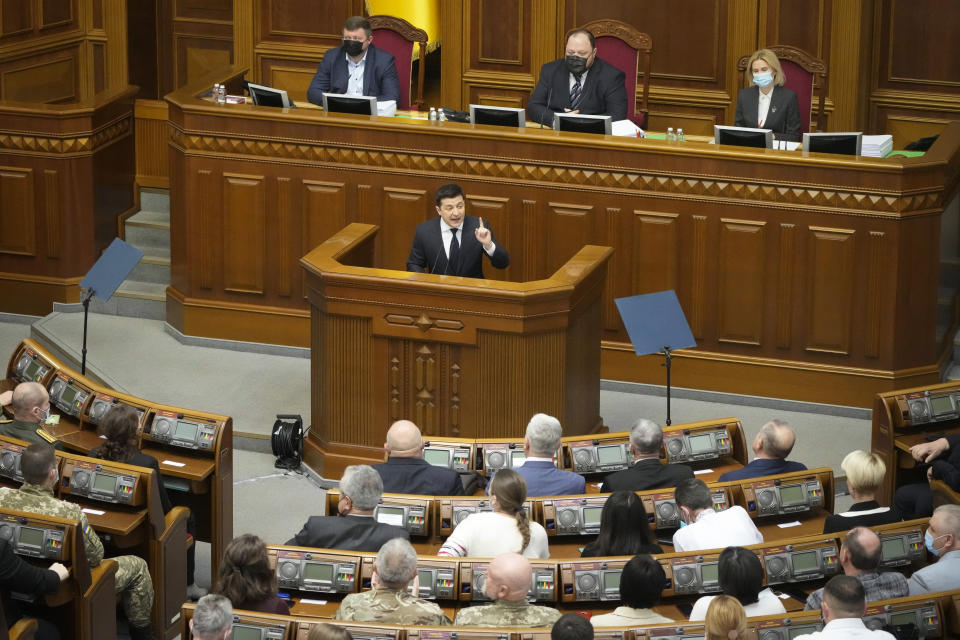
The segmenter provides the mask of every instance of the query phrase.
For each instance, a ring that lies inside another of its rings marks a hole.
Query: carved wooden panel
[[[302,180],[302,206],[301,217],[303,225],[302,234],[301,256],[306,254],[345,226],[348,222],[346,210],[346,185],[342,182],[324,182],[312,180]]]
[[[776,44],[794,46],[810,53],[824,61],[829,66],[831,14],[832,0],[764,0],[761,4],[760,26],[761,30],[758,47]],[[751,53],[744,51],[741,55]]]
[[[375,362],[386,362],[375,357],[373,336],[369,319],[316,313],[313,318],[314,344],[322,345],[318,352],[328,354],[325,361],[315,357],[311,362],[313,389],[313,416],[321,416],[322,425],[313,425],[326,434],[331,442],[344,442],[372,446],[382,446],[385,425],[375,425],[373,413],[382,403],[375,395],[375,387],[367,383],[371,368]],[[322,407],[316,404],[320,397],[326,400]],[[351,393],[344,393],[343,389],[349,389]]]
[[[60,237],[64,230],[61,224],[59,171],[46,169],[43,172],[43,194],[45,214],[46,242],[46,252],[48,258],[60,258]]]
[[[363,0],[263,0],[259,3],[259,41],[286,42],[315,42],[326,39],[331,45],[342,38],[342,25],[347,18],[357,15],[367,15]]]
[[[176,59],[176,74],[177,86],[181,86],[225,67],[231,64],[233,60],[233,44],[231,39],[212,36],[197,36],[177,35],[174,39],[174,43]]]
[[[633,244],[632,276],[629,294],[634,295],[678,288],[681,250],[679,244],[679,214],[634,211],[634,223],[632,232]]]
[[[174,0],[174,16],[178,19],[229,22],[233,20],[233,0]]]
[[[516,90],[473,85],[469,87],[469,103],[496,106],[509,107],[516,108],[525,107],[532,90]]]
[[[5,38],[31,32],[34,28],[35,18],[34,13],[35,3],[22,0],[0,0],[0,37]]]
[[[280,176],[276,178],[275,223],[273,230],[276,235],[272,243],[276,251],[276,260],[268,260],[268,267],[276,284],[276,291],[279,296],[286,298],[291,295],[293,275],[302,273],[299,267],[299,257],[303,255],[300,249],[301,242],[296,242],[294,238],[297,225],[293,222],[298,213],[294,211],[294,203],[295,197],[293,180],[287,176]]]
[[[41,29],[47,29],[54,27],[67,25],[74,22],[77,0],[42,0],[41,5],[41,13],[39,23]]]
[[[510,212],[513,207],[510,198],[491,196],[486,196],[467,194],[467,205],[466,209],[468,214],[483,219],[485,224],[489,224],[493,231],[497,244],[502,245],[509,253],[510,248],[515,245],[509,224]],[[511,279],[504,276],[504,271],[492,268],[484,258],[484,274],[487,279]]]
[[[379,247],[380,255],[379,266],[390,269],[405,270],[412,239],[411,230],[419,223],[437,214],[432,200],[423,189],[405,189],[390,187],[384,187],[382,195],[382,226],[379,234],[380,242]]]
[[[94,79],[94,92],[97,93],[103,91],[106,85],[106,49],[105,45],[99,43],[95,43],[91,46],[93,57],[92,63],[93,67],[92,71]]]
[[[36,254],[35,234],[36,220],[36,211],[34,207],[34,174],[32,169],[12,167],[0,167],[0,229],[4,229],[0,236],[0,253],[31,256]]]
[[[782,223],[779,227],[777,276],[776,299],[776,347],[783,349],[789,349],[792,344],[794,286],[796,274],[795,268],[796,244],[796,232],[795,225],[791,223]]]
[[[957,66],[956,56],[946,54],[943,44],[954,41],[956,34],[957,4],[951,0],[923,0],[919,2],[910,2],[902,0],[886,0],[882,2],[883,28],[880,35],[881,74],[879,79],[881,87],[896,86],[907,89],[935,91],[943,93],[960,93],[960,71]]]
[[[807,317],[805,347],[807,351],[832,353],[845,355],[850,353],[851,323],[853,309],[855,240],[855,230],[815,227],[809,227],[807,237]]]
[[[271,57],[258,57],[258,66],[260,70],[260,79],[263,84],[287,91],[289,97],[293,100],[306,101],[307,90],[317,70],[317,63],[313,61],[286,59],[271,56]]]
[[[699,340],[703,339],[706,330],[708,301],[707,297],[709,272],[709,250],[708,235],[710,230],[708,217],[700,215],[694,215],[691,219],[691,228],[689,241],[690,247],[690,258],[689,262],[691,286],[687,303],[684,308],[693,336]],[[681,304],[685,304],[682,297]]]
[[[214,253],[217,247],[221,247],[218,254],[222,255],[222,243],[217,242],[219,235],[216,225],[219,221],[215,219],[217,212],[213,198],[198,198],[198,214],[196,234],[197,246],[208,248],[204,250],[193,251],[192,255],[198,275],[197,280],[198,287],[210,290],[214,284],[215,271],[218,271]],[[196,182],[199,193],[213,193],[217,192],[216,176],[211,170],[201,169],[196,172]]]
[[[522,72],[531,72],[531,0],[469,0],[471,32],[469,36],[470,47],[469,56],[469,68],[513,73]]]
[[[24,59],[7,62],[0,62],[0,99],[9,100],[50,103],[76,100],[79,95],[78,49],[74,47],[28,57]]]
[[[568,261],[585,244],[595,243],[595,225],[603,226],[602,214],[592,205],[555,202],[548,202],[547,219],[543,222],[550,231],[551,242],[546,243],[545,252],[546,261],[544,275],[551,274]],[[535,235],[539,233],[536,229],[531,229]]]
[[[720,248],[718,274],[718,341],[760,346],[764,323],[766,272],[766,221],[722,219],[720,229]]]
[[[256,176],[224,173],[222,206],[223,216],[223,285],[225,290],[243,293],[263,294],[265,285],[266,219],[264,176]]]
[[[136,108],[135,134],[136,138],[136,169],[137,183],[142,186],[164,188],[169,188],[168,124],[166,102],[138,100]]]

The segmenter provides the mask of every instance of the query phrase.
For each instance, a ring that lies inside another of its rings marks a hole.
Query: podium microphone
[[[548,95],[548,99],[546,103],[546,107],[544,111],[541,115],[541,129],[546,128],[543,121],[545,118],[546,114],[550,109],[550,102],[552,98],[552,91],[553,87],[551,85]]]
[[[431,266],[430,274],[435,274],[435,269],[440,257],[444,251],[442,243],[436,255],[432,268]],[[446,269],[444,274],[446,276]]]

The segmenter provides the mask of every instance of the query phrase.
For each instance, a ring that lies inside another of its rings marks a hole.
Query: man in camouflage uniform
[[[495,601],[493,604],[466,608],[458,612],[454,624],[466,626],[524,627],[551,627],[559,618],[561,614],[553,608],[529,604],[527,598],[532,579],[532,568],[528,560],[520,554],[506,553],[498,556],[491,561],[487,568],[483,590],[486,595]]]
[[[6,404],[8,402],[14,417],[12,421],[0,422],[0,435],[16,438],[31,443],[41,443],[52,444],[57,448],[61,447],[54,437],[43,429],[42,425],[50,415],[50,401],[48,392],[42,385],[36,382],[24,382],[17,385],[12,392],[0,395],[0,403]]]
[[[411,595],[406,587],[417,574],[417,555],[411,544],[403,538],[395,538],[385,543],[378,552],[372,578],[372,590],[346,596],[334,616],[336,620],[412,625],[449,625],[450,621],[438,605]]]
[[[86,556],[91,567],[97,567],[103,559],[104,550],[100,540],[89,524],[79,505],[54,498],[53,489],[59,481],[56,459],[53,448],[47,444],[32,444],[22,452],[20,466],[24,481],[19,490],[0,489],[0,507],[79,521],[83,533]],[[130,627],[131,640],[153,639],[151,628],[151,614],[154,592],[146,561],[136,556],[120,556],[113,559],[119,564],[116,579],[116,590],[122,597],[124,608]]]

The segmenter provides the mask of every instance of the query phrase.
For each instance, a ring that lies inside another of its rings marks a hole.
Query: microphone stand
[[[661,350],[665,357],[665,361],[663,365],[666,369],[666,425],[670,427],[671,423],[671,362],[672,358],[671,347],[666,346]]]
[[[89,308],[90,302],[95,293],[94,290],[90,289],[84,295],[82,301],[84,313],[82,345],[82,351],[81,374],[85,375],[86,360],[87,352],[87,331]]]

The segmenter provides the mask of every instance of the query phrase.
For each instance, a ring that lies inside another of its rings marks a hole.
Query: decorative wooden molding
[[[0,132],[0,152],[29,152],[60,157],[73,153],[77,154],[84,153],[91,154],[131,134],[133,118],[131,114],[127,114],[118,121],[105,125],[96,131],[79,135],[60,137],[15,134],[10,132]]]
[[[618,20],[610,19],[592,21],[578,28],[591,32],[595,37],[616,37],[623,41],[633,48],[639,50],[652,52],[653,48],[652,39],[649,35],[636,29],[632,26]]]
[[[789,60],[799,65],[807,72],[813,74],[824,75],[828,72],[825,64],[822,60],[803,50],[789,45],[771,45],[764,47],[774,52],[779,59]],[[741,57],[738,62],[737,71],[744,72],[748,61],[752,53]]]
[[[428,36],[425,30],[416,27],[409,22],[401,18],[387,15],[375,15],[367,17],[372,29],[388,29],[397,33],[409,41],[426,45],[428,41]]]

